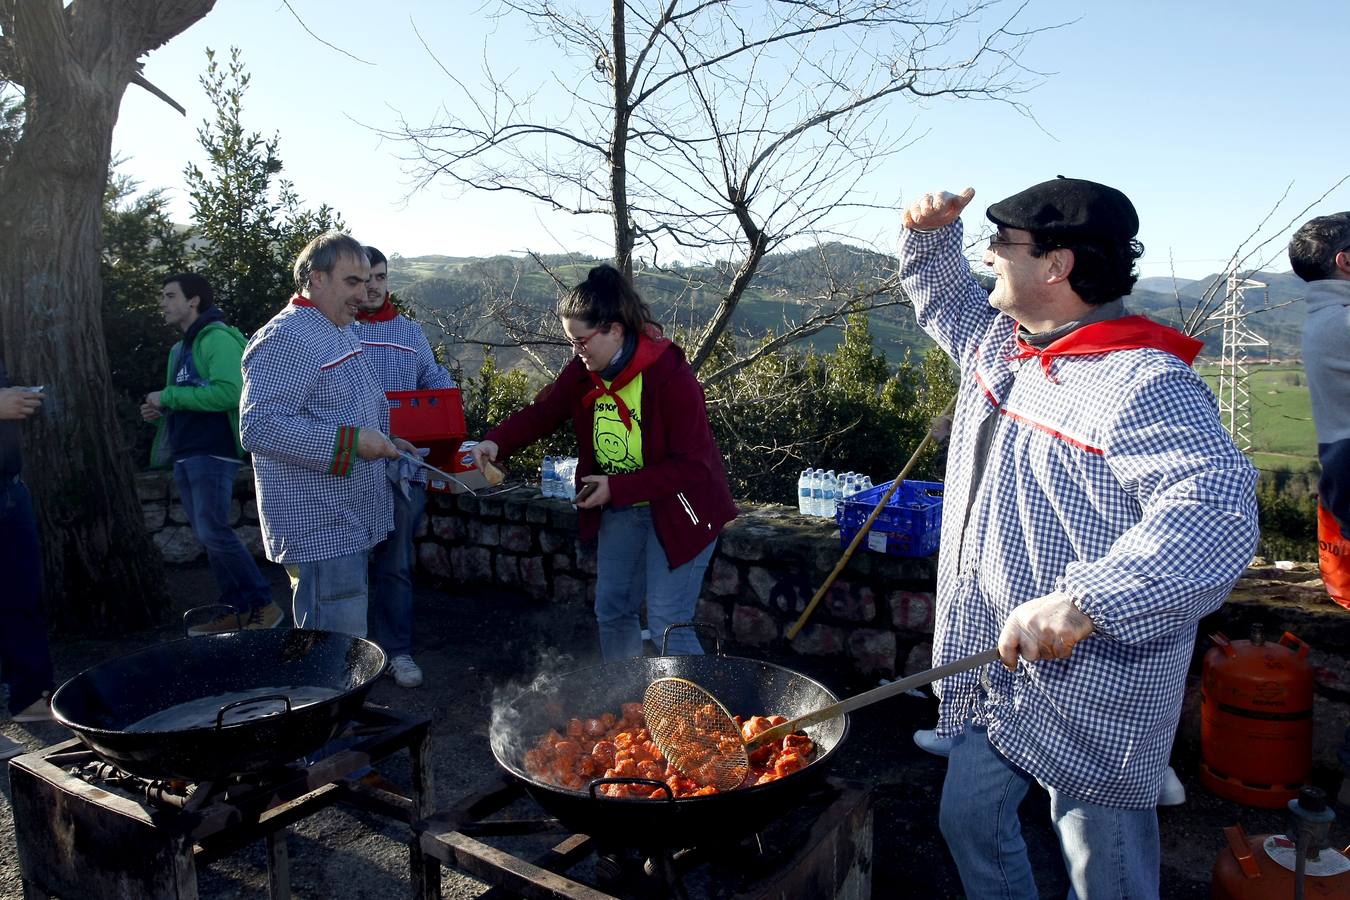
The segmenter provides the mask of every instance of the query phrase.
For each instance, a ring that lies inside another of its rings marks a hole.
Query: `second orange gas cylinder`
[[[1248,805],[1269,808],[1283,807],[1307,780],[1311,766],[1313,676],[1307,659],[1309,646],[1287,631],[1276,643],[1266,642],[1260,625],[1253,626],[1250,640],[1230,640],[1220,633],[1210,637],[1216,645],[1205,655],[1202,685],[1201,758],[1201,782],[1215,794]]]

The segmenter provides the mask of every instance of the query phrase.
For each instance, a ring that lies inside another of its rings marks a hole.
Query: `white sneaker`
[[[913,733],[914,743],[921,749],[931,754],[943,757],[948,756],[955,742],[955,738],[942,738],[938,736],[935,730],[919,730]]]
[[[390,661],[388,670],[398,686],[405,688],[414,688],[420,686],[423,682],[423,673],[411,656],[406,654],[393,657]]]
[[[1174,806],[1184,804],[1186,800],[1186,791],[1173,769],[1170,765],[1165,771],[1163,782],[1157,802],[1157,806]]]

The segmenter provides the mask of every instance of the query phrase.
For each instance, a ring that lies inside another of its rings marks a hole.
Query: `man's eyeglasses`
[[[1036,246],[1037,242],[1024,242],[1012,241],[1001,238],[996,234],[989,238],[988,246],[992,251],[995,247],[1016,246]]]
[[[569,337],[565,334],[565,338],[571,346],[573,350],[579,352],[585,349],[589,342],[596,336],[610,331],[610,325],[599,328],[583,338],[578,339]]]

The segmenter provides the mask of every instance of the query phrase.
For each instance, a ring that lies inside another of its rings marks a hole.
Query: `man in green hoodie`
[[[159,422],[151,454],[151,464],[160,468],[172,462],[174,478],[187,519],[206,552],[212,571],[222,593],[220,602],[234,611],[188,628],[190,634],[210,634],[244,628],[271,628],[279,625],[284,613],[271,599],[271,588],[246,547],[228,524],[234,482],[244,453],[239,440],[239,405],[242,386],[241,357],[246,341],[240,330],[227,324],[219,308],[214,306],[211,285],[196,273],[178,273],[164,279],[161,302],[165,323],[180,328],[184,337],[170,349],[164,389],[147,394],[141,409],[144,420]]]

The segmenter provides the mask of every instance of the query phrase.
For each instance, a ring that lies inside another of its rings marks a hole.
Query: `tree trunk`
[[[16,79],[25,89],[24,131],[8,164],[0,172],[0,350],[15,382],[46,385],[43,409],[24,423],[25,478],[33,487],[42,547],[45,601],[54,623],[65,628],[136,628],[160,618],[166,608],[160,558],[148,536],[134,484],[134,468],[116,422],[101,320],[101,207],[111,151],[112,134],[121,98],[136,70],[136,59],[206,14],[214,0],[152,0],[79,3],[66,8],[56,0],[22,0],[8,26]]]
[[[626,141],[630,117],[625,15],[624,0],[614,0],[612,7],[612,33],[613,45],[612,76],[613,122],[609,152],[611,191],[613,210],[615,264],[631,282],[633,275],[633,261],[634,239],[626,188]]]

